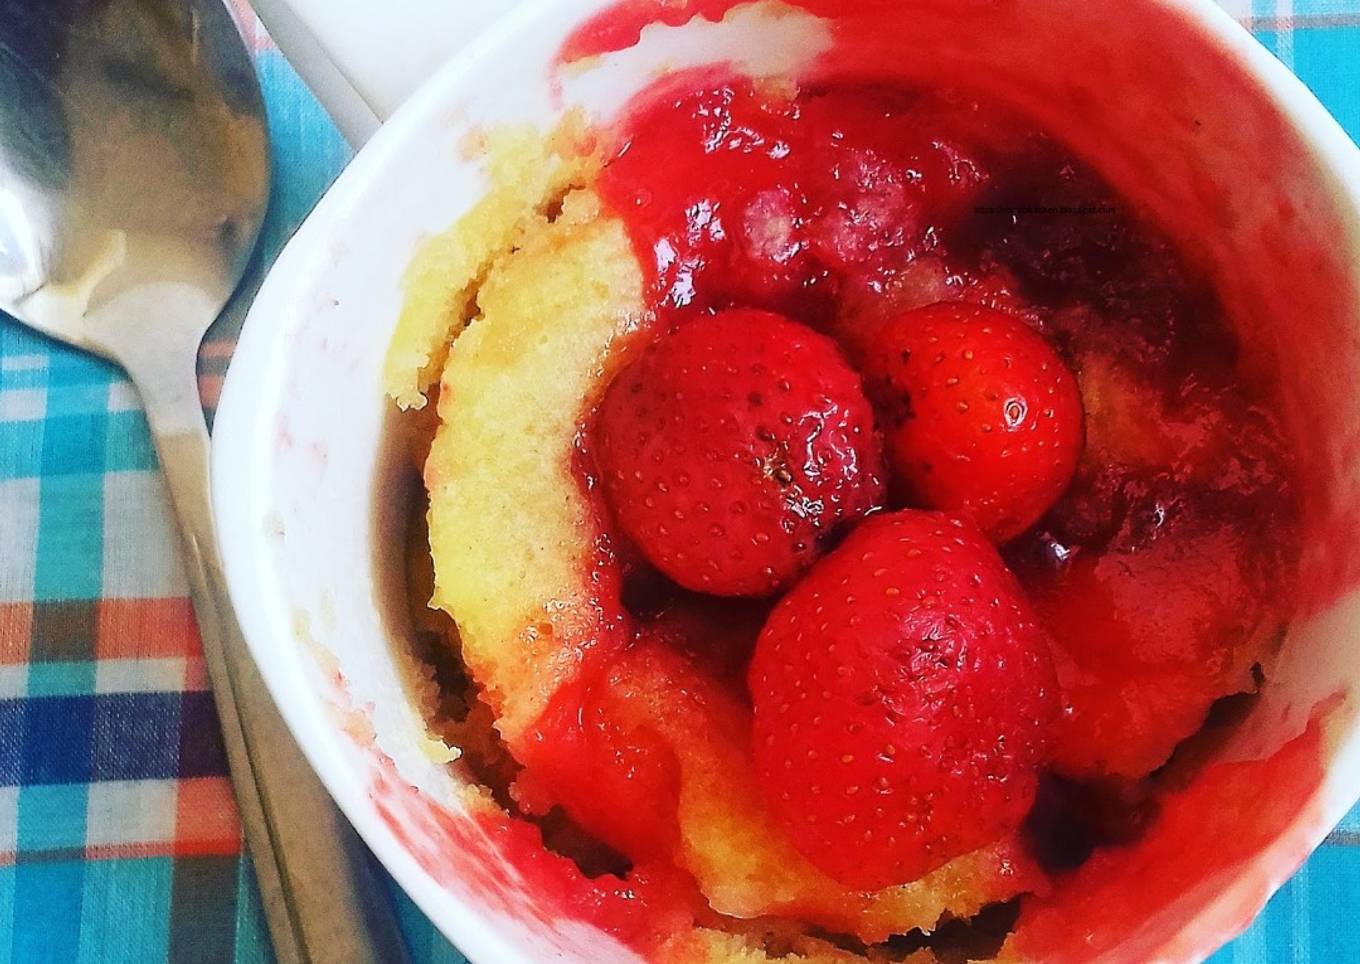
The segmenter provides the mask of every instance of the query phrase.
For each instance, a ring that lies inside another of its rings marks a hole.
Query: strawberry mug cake
[[[910,89],[856,76],[798,83],[710,71],[669,76],[635,99],[607,131],[569,122],[550,137],[514,128],[486,133],[490,187],[482,203],[419,254],[387,366],[388,387],[413,433],[426,495],[410,530],[409,572],[431,728],[457,747],[480,787],[473,801],[530,875],[567,895],[574,912],[655,960],[911,961],[1050,958],[1070,907],[1096,900],[1123,854],[1146,871],[1160,848],[1189,846],[1179,814],[1214,745],[1252,698],[1291,612],[1298,545],[1289,450],[1273,408],[1270,372],[1236,340],[1215,292],[1188,258],[1061,143],[1007,110],[959,90]],[[1138,914],[1128,895],[1109,899],[1109,913]]]

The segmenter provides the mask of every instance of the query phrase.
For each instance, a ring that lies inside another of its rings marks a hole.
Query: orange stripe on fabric
[[[103,599],[98,602],[95,653],[97,659],[121,659],[171,657],[198,657],[201,651],[200,640],[189,600],[181,598],[158,599]]]
[[[192,656],[186,659],[183,688],[186,692],[210,690],[210,682],[207,675],[206,666],[204,659]]]
[[[32,604],[27,602],[0,604],[0,665],[11,665],[29,662],[32,633]]]
[[[206,777],[181,780],[178,785],[173,851],[176,856],[215,854],[233,854],[241,850],[241,827],[229,780],[224,777]]]

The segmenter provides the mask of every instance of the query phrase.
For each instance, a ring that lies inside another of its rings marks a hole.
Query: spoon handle
[[[247,649],[227,596],[218,553],[209,498],[209,441],[192,370],[173,377],[167,366],[161,366],[141,380],[133,369],[181,530],[191,593],[246,840],[257,873],[264,911],[279,964],[401,964],[410,960],[390,903],[369,855],[347,820],[341,815],[289,733]]]

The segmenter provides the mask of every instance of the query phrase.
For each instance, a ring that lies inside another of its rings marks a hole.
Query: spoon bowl
[[[64,3],[22,10],[3,28],[7,41],[0,49],[0,247],[0,307],[52,336],[118,361],[137,351],[145,327],[129,323],[129,305],[152,305],[169,296],[176,311],[157,310],[156,326],[172,325],[201,337],[238,284],[263,222],[269,185],[266,125],[261,95],[244,45],[219,41],[237,35],[227,10],[214,0],[179,3],[114,0],[99,5]]]

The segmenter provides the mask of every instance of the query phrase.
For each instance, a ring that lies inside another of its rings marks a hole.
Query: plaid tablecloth
[[[257,962],[271,957],[235,813],[167,504],[143,417],[127,380],[112,367],[43,339],[0,315],[0,964],[61,964],[65,962]],[[1215,962],[1360,962],[1360,809],[1277,896],[1251,931],[1215,958]],[[251,44],[268,103],[276,176],[275,193],[253,280],[350,156],[345,143],[258,26],[249,18]],[[1311,86],[1353,136],[1360,137],[1360,0],[1221,0]],[[418,964],[464,960],[393,887],[408,942]],[[203,358],[205,398],[212,405],[229,353],[229,334],[210,341]],[[225,333],[238,324],[254,286],[247,284],[221,324]]]

